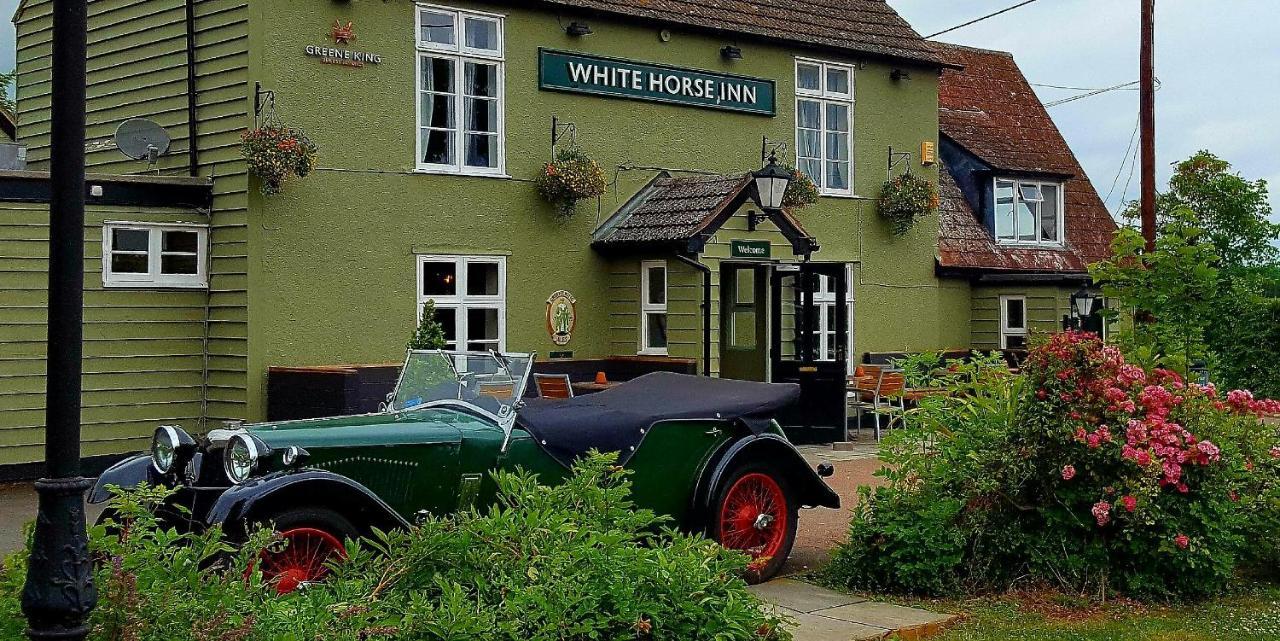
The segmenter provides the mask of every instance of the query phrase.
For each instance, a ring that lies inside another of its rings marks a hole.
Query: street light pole
[[[35,483],[39,501],[33,545],[21,605],[29,623],[28,636],[34,641],[80,641],[88,635],[86,620],[97,600],[87,542],[84,493],[91,483],[80,475],[80,448],[85,180],[86,52],[87,0],[53,0],[52,31],[52,70],[50,172],[49,282],[46,393],[45,477]]]

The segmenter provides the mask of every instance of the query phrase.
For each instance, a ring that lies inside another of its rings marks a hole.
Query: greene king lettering
[[[380,54],[342,49],[324,46],[306,45],[303,50],[307,56],[320,58],[325,63],[356,67],[362,67],[368,64],[376,65],[381,63],[382,59]]]
[[[746,84],[705,77],[695,77],[653,71],[568,61],[569,78],[574,82],[611,88],[628,89],[677,96],[713,100],[717,103],[726,102],[750,105],[756,105],[758,101],[757,88]]]

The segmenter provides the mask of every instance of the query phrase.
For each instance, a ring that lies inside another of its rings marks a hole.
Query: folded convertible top
[[[657,422],[676,419],[716,419],[740,422],[756,434],[762,433],[778,410],[796,401],[800,395],[799,385],[750,382],[658,372],[648,374],[601,392],[567,399],[531,398],[519,412],[519,424],[530,432],[547,453],[566,467],[590,449],[619,453],[619,464],[625,464],[638,448],[649,428]]]

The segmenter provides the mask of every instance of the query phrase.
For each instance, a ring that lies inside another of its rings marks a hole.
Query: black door
[[[844,439],[844,430],[847,376],[848,318],[846,305],[848,284],[844,264],[805,264],[794,267],[784,266],[775,270],[771,280],[772,304],[771,350],[772,381],[798,383],[801,388],[801,401],[778,417],[790,439],[797,443],[825,443]],[[815,301],[815,292],[828,291],[830,300]]]

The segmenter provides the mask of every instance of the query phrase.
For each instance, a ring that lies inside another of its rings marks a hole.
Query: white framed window
[[[504,19],[501,15],[454,9],[435,5],[418,4],[416,14],[417,77],[415,90],[417,112],[416,169],[425,172],[505,176]]]
[[[103,225],[102,244],[102,274],[104,287],[167,288],[206,288],[208,284],[208,226],[198,224],[172,223],[165,224],[109,221]]]
[[[642,261],[641,266],[639,355],[668,355],[668,274],[666,261]]]
[[[1001,178],[997,177],[994,181],[995,219],[994,232],[998,242],[1004,244],[1048,246],[1062,246],[1065,229],[1063,217],[1064,200],[1062,183],[1022,179]]]
[[[852,131],[854,92],[854,69],[851,65],[796,58],[796,166],[813,180],[823,195],[852,196],[852,160],[853,146]]]
[[[999,297],[1000,319],[1000,349],[1019,350],[1027,348],[1028,323],[1027,322],[1026,297],[1019,295],[1008,295]]]
[[[838,313],[846,314],[846,359],[851,372],[855,365],[853,357],[853,290],[848,274],[846,279],[845,303],[838,306],[836,302],[835,282],[830,276],[818,275],[817,286],[813,296],[815,311],[817,315],[817,359],[821,361],[835,361],[837,354]]]
[[[446,349],[468,351],[506,350],[506,260],[503,256],[419,255],[417,259],[417,317],[420,322],[424,303],[429,300],[434,302],[437,320],[442,324],[447,341]]]

